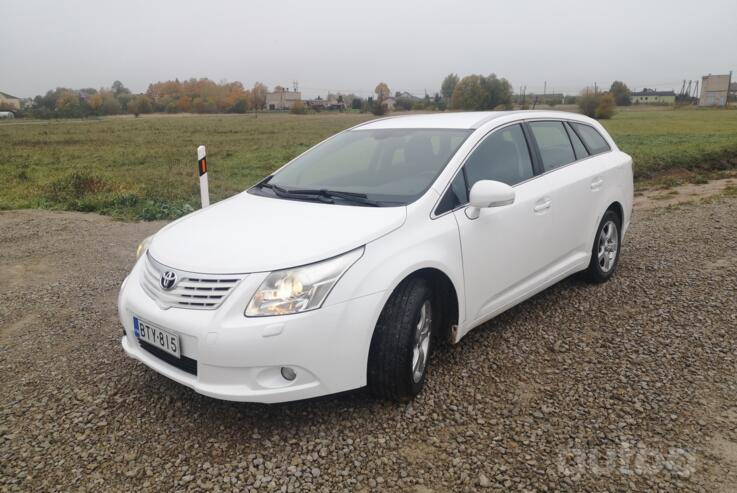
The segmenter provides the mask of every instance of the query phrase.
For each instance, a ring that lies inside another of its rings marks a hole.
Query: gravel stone
[[[456,346],[442,346],[433,354],[425,391],[409,405],[377,401],[362,390],[312,400],[271,406],[218,401],[196,394],[126,357],[120,346],[121,328],[117,318],[116,299],[120,283],[133,265],[136,242],[160,228],[164,223],[125,223],[90,214],[37,211],[0,211],[0,397],[0,491],[403,491],[426,492],[455,491],[734,491],[737,475],[737,198],[723,197],[698,204],[636,211],[616,276],[604,285],[591,285],[570,277],[472,332]]]

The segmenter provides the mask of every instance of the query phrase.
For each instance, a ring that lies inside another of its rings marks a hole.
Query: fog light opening
[[[285,380],[292,381],[296,378],[296,374],[295,370],[289,367],[281,367],[281,374],[282,376]]]

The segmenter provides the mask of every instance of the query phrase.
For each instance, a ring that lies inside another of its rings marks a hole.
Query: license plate
[[[180,359],[180,345],[178,335],[170,332],[134,317],[134,335],[139,339],[147,342],[155,347],[160,349]]]

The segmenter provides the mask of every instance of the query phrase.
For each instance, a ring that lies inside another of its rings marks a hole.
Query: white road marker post
[[[206,149],[204,145],[200,145],[197,150],[198,158],[198,167],[200,183],[201,201],[202,208],[209,207],[209,192],[206,157]]]

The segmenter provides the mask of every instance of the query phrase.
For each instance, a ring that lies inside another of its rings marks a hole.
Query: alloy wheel
[[[598,254],[597,252],[599,266],[603,273],[608,273],[613,267],[617,257],[619,245],[619,237],[617,224],[614,221],[610,220],[605,223],[600,232],[598,244]]]
[[[414,344],[412,362],[412,378],[415,383],[419,382],[422,378],[424,374],[427,362],[431,335],[432,315],[432,307],[429,300],[425,300],[420,310],[418,323],[417,323],[414,336]]]

